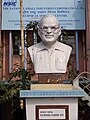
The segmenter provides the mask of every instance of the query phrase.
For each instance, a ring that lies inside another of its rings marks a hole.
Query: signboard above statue
[[[23,12],[24,28],[25,28],[27,24],[31,21],[39,21],[44,15],[51,14],[56,16],[60,22],[61,26],[62,29],[71,30],[85,30],[85,0],[53,0],[43,0],[45,1],[39,0],[23,0]],[[20,0],[3,0],[2,3],[2,30],[20,30]]]

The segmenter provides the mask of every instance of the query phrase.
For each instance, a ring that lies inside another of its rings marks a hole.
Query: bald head
[[[60,26],[59,23],[58,19],[53,15],[45,15],[47,16],[43,16],[38,25],[38,26],[42,26],[43,24],[47,23],[48,20],[48,23],[56,24],[56,25]]]

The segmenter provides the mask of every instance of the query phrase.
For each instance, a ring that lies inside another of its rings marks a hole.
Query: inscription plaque
[[[36,120],[69,120],[69,112],[68,107],[69,109],[68,105],[36,105]]]

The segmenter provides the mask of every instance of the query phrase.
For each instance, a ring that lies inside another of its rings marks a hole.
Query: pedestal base
[[[84,96],[83,91],[75,90],[21,90],[20,93],[20,97],[25,97],[26,99],[25,98],[26,104],[26,112],[27,120],[78,120],[78,97],[80,97]]]
[[[39,98],[37,99],[26,99],[26,108],[27,114],[26,112],[27,116],[27,120],[78,120],[78,98]],[[59,112],[55,112],[57,110],[57,107],[59,111],[61,110],[65,110],[64,107],[67,106],[68,106],[68,112],[65,112],[61,111],[61,113],[59,115],[62,114],[63,114],[62,118],[61,116],[58,116],[58,113]],[[44,113],[42,114],[41,115],[39,111],[35,111],[37,110],[36,107],[38,106],[43,106],[38,110],[40,110]],[[56,115],[54,116],[55,113],[57,114],[57,117]],[[48,109],[46,109],[46,108],[48,105]],[[38,118],[38,119],[36,119],[36,115]],[[54,107],[52,106],[56,106],[56,108]],[[42,108],[43,108],[45,109],[43,110]],[[44,119],[39,119],[41,118],[42,118]],[[50,112],[52,113],[47,113]],[[46,106],[45,108],[44,107],[45,106]],[[53,107],[50,107],[51,106]],[[44,116],[41,116],[42,115]]]

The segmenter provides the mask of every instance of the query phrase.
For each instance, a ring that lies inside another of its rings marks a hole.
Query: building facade
[[[22,57],[21,50],[21,45],[20,41],[21,31],[19,30],[2,30],[2,1],[0,0],[0,75],[2,80],[7,80],[9,76],[9,75],[12,71],[14,67],[15,68],[17,64],[21,66]],[[68,36],[68,40],[67,40],[69,44],[73,46],[73,49],[71,57],[72,63],[72,65],[74,69],[77,73],[82,73],[80,72],[86,71],[90,72],[90,40],[90,1],[88,0],[86,0],[86,18],[86,29],[84,30],[67,30],[63,32],[66,32]],[[34,31],[32,30],[28,31],[27,32],[27,45],[29,46],[33,44],[34,44]],[[29,57],[26,49],[26,58],[28,61]],[[77,38],[78,36],[78,40],[77,42]],[[26,66],[27,68],[27,65]]]

